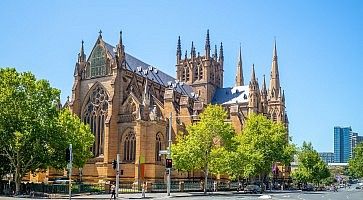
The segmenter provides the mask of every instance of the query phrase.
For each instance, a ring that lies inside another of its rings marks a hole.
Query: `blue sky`
[[[0,4],[0,67],[14,67],[20,71],[31,71],[39,78],[48,79],[54,87],[61,89],[63,102],[71,92],[74,67],[80,47],[81,40],[85,41],[86,54],[88,55],[98,36],[98,31],[102,29],[104,40],[113,45],[117,44],[119,31],[123,30],[123,40],[128,53],[146,62],[155,66],[171,75],[175,76],[175,56],[177,37],[181,36],[183,52],[189,49],[193,40],[198,52],[203,52],[206,30],[210,30],[211,41],[213,45],[223,42],[224,46],[225,63],[224,86],[233,86],[239,45],[242,44],[244,73],[245,79],[249,81],[253,62],[260,81],[265,73],[269,77],[272,56],[273,40],[277,37],[277,43],[281,83],[286,95],[287,109],[290,122],[290,133],[294,143],[301,145],[303,141],[311,141],[318,151],[333,151],[333,127],[337,125],[342,126],[351,126],[353,130],[363,136],[363,91],[362,87],[363,71],[363,1],[312,0],[296,1],[265,0],[243,1],[167,1],[39,1],[18,1],[2,0]]]

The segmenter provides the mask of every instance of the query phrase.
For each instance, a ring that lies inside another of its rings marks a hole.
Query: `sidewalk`
[[[237,195],[235,193],[230,191],[226,192],[220,191],[222,192],[208,192],[205,196],[203,192],[191,192],[185,193],[187,192],[181,192],[171,193],[168,197],[166,193],[147,193],[145,194],[145,198],[143,198],[141,193],[135,193],[123,194],[125,193],[119,194],[119,199],[162,199],[177,198],[196,197],[201,196],[199,197],[206,196],[233,196]],[[79,195],[72,196],[72,199],[110,199],[111,194],[92,194],[94,195],[89,194],[85,194]],[[70,198],[66,195],[61,195],[50,199],[66,199]]]

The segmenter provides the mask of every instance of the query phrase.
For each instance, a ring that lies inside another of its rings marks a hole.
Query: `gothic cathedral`
[[[260,113],[275,121],[281,122],[288,126],[288,120],[285,109],[285,97],[280,85],[276,45],[274,44],[269,88],[267,88],[264,76],[261,90],[255,74],[255,69],[252,65],[252,74],[249,83],[245,84],[243,74],[241,48],[239,53],[234,87],[223,87],[224,58],[222,42],[217,53],[217,44],[212,54],[209,31],[207,32],[203,55],[196,52],[193,42],[189,54],[186,50],[183,57],[180,37],[178,38],[176,56],[176,78],[171,76],[125,52],[121,31],[118,44],[114,47],[106,42],[100,33],[88,57],[84,53],[83,40],[74,71],[74,82],[72,90],[72,97],[65,104],[89,126],[96,137],[92,150],[94,157],[89,160],[82,170],[83,181],[90,182],[100,182],[114,180],[116,173],[112,166],[112,162],[118,153],[120,155],[121,169],[121,180],[134,182],[140,179],[150,181],[164,180],[165,172],[165,157],[159,155],[159,151],[167,148],[167,135],[169,123],[171,123],[173,140],[178,132],[185,132],[187,125],[198,121],[198,116],[208,104],[220,104],[228,111],[230,120],[237,133],[241,131],[245,120],[249,113]],[[187,178],[199,176],[198,174],[182,173],[173,171],[172,178]],[[168,120],[171,115],[173,120]],[[226,66],[230,70],[232,66]]]

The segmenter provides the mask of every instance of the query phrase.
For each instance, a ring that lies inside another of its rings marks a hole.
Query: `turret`
[[[255,76],[255,72],[254,65],[252,67],[252,71],[251,80],[249,84],[249,100],[248,105],[249,113],[258,113],[260,109],[260,94],[258,82]]]

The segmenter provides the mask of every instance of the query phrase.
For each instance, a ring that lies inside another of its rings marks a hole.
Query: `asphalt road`
[[[234,192],[218,192],[205,196],[200,193],[172,193],[171,197],[167,197],[165,193],[147,193],[146,196],[147,199],[173,199],[188,200],[201,199],[199,200],[209,199],[220,200],[225,199],[258,200],[262,199],[287,200],[363,200],[363,190],[358,190],[354,187],[349,188],[342,188],[337,192],[326,191],[318,192],[312,192],[290,191],[275,191],[266,193],[261,195],[259,194],[245,194]],[[101,195],[89,195],[77,196],[71,198],[73,199],[109,199],[110,195],[106,194]],[[141,199],[141,194],[120,194],[120,199]],[[0,200],[8,200],[21,199],[25,200],[25,198],[7,197],[0,197]],[[68,199],[68,196],[61,196],[63,197],[58,199]]]

